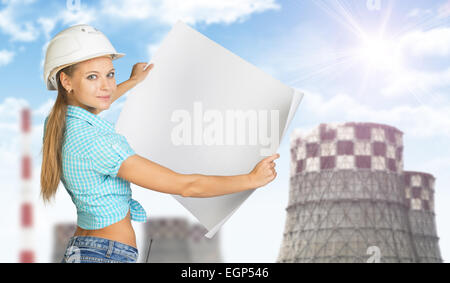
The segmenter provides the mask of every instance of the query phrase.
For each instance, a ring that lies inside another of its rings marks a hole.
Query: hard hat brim
[[[123,53],[99,53],[95,54],[91,54],[80,59],[74,62],[72,62],[68,64],[63,65],[53,69],[50,73],[47,79],[47,89],[50,90],[57,90],[57,79],[59,78],[55,78],[56,75],[60,70],[72,65],[85,61],[96,58],[105,56],[110,55],[112,60],[115,60],[123,57],[127,54]],[[51,79],[54,79],[54,82],[51,81]]]

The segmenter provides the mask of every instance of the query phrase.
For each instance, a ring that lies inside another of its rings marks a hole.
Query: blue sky
[[[450,63],[450,0],[380,0],[380,8],[371,9],[363,0],[262,0],[210,1],[207,7],[200,0],[135,1],[80,1],[80,7],[67,7],[67,1],[0,0],[0,176],[3,186],[0,204],[2,208],[1,224],[10,231],[1,239],[14,241],[9,247],[1,247],[0,261],[15,261],[20,242],[12,240],[19,238],[18,217],[6,218],[5,211],[19,212],[19,174],[20,138],[18,131],[18,110],[25,104],[33,109],[33,128],[32,141],[34,189],[37,195],[39,189],[40,151],[43,122],[57,94],[46,90],[42,77],[42,64],[46,45],[52,36],[64,28],[79,23],[91,24],[106,34],[117,50],[128,55],[114,62],[118,84],[127,79],[134,63],[148,61],[174,23],[180,19],[208,37],[288,85],[304,91],[305,97],[289,129],[288,135],[296,129],[305,132],[321,123],[355,121],[385,123],[396,127],[404,132],[405,170],[429,172],[436,177],[436,214],[442,254],[445,260],[450,257],[450,231],[444,220],[449,213],[450,159]],[[289,140],[285,139],[281,145],[277,179],[263,190],[254,193],[221,230],[224,261],[274,262],[277,255],[283,231],[289,186]],[[75,220],[76,215],[64,190],[60,190],[54,206],[44,207],[36,197],[36,241],[44,243],[37,248],[40,261],[47,261],[49,256],[51,228],[54,222]],[[178,215],[190,217],[171,197],[139,189],[133,189],[134,197],[144,204],[150,215]],[[126,96],[125,94],[103,116],[113,122],[117,119]]]

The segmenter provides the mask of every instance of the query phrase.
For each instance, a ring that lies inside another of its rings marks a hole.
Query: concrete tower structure
[[[211,240],[203,236],[208,232],[202,225],[190,225],[186,219],[177,217],[169,218],[161,217],[163,218],[150,218],[145,225],[144,233],[145,247],[142,253],[141,262],[183,262],[187,263],[196,262],[221,262],[221,258],[219,238],[218,232]],[[147,256],[151,239],[152,243],[148,260]]]
[[[217,233],[214,237],[210,239],[204,236],[208,231],[202,225],[198,224],[193,224],[190,229],[188,242],[189,244],[189,249],[191,253],[191,262],[215,263],[222,262],[220,250],[220,233]]]
[[[417,220],[416,214],[421,214],[430,224],[434,218],[430,211],[410,214],[409,203],[417,203],[417,199],[408,201],[405,191],[405,176],[403,172],[403,133],[396,128],[385,125],[370,123],[321,124],[306,136],[294,135],[291,141],[291,172],[289,201],[283,241],[277,261],[282,262],[366,262],[370,260],[377,262],[417,262],[421,257],[419,246],[434,246],[434,252],[425,258],[440,258],[436,252],[437,241],[435,232],[431,229],[429,234],[423,234],[412,219]],[[424,198],[431,197],[429,184],[421,183],[427,193],[422,194]],[[416,230],[419,235],[425,240],[416,240],[412,235]]]
[[[420,172],[416,172],[404,171],[404,178],[406,201],[406,205],[408,209],[408,213],[412,239],[417,255],[416,262],[433,263],[440,263],[442,260],[438,243],[439,239],[437,235],[437,230],[434,209],[434,189],[435,179],[431,174]]]
[[[77,227],[76,223],[59,223],[54,226],[54,239],[53,243],[52,262],[56,263],[60,263],[64,256],[65,250],[69,241],[69,239],[73,236],[75,232]]]
[[[143,259],[144,262],[158,262],[164,263],[173,262],[191,262],[191,257],[188,244],[188,229],[189,229],[187,220],[180,218],[152,218],[154,219],[149,219],[145,225],[145,247],[144,251],[145,255]],[[152,239],[152,243],[150,253],[147,261],[145,261],[146,259],[149,247],[150,239]]]

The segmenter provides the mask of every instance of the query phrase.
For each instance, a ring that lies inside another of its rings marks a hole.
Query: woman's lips
[[[98,98],[102,99],[107,100],[111,97],[109,96],[98,96]]]

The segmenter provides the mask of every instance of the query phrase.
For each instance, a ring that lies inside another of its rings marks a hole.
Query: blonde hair
[[[67,101],[67,97],[68,93],[62,85],[60,81],[60,73],[63,72],[70,77],[72,77],[77,64],[73,64],[60,70],[56,75],[58,88],[57,91],[58,92],[56,100],[47,119],[45,127],[42,151],[43,156],[42,161],[40,180],[41,188],[41,195],[44,201],[47,202],[55,195],[59,184],[62,173],[62,147],[65,130],[66,115],[68,102]]]

